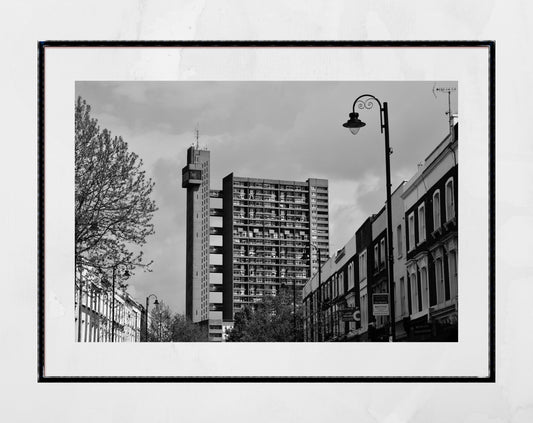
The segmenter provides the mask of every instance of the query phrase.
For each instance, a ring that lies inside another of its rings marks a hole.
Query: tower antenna
[[[196,141],[196,148],[198,151],[199,147],[199,125],[198,122],[195,129]]]
[[[448,110],[445,114],[448,116],[449,126],[450,135],[452,135],[453,131],[453,124],[454,114],[452,113],[451,106],[451,93],[457,90],[456,89],[455,87],[442,87],[436,88],[436,82],[433,87],[433,93],[436,99],[436,96],[437,98],[436,92],[442,93],[446,93],[448,96]]]

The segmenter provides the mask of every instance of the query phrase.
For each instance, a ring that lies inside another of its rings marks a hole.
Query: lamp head
[[[349,117],[348,121],[343,124],[343,127],[348,128],[353,135],[357,134],[360,128],[364,127],[367,124],[363,122],[358,118],[359,114],[357,113],[351,112],[353,113],[349,113]]]
[[[156,299],[155,298],[154,305],[158,306],[159,304],[158,300]]]

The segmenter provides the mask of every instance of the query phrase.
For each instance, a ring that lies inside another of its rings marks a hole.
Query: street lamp
[[[147,297],[146,298],[146,312],[145,331],[145,342],[148,342],[148,319],[149,313],[148,315],[149,304],[149,300],[152,296],[155,298],[154,305],[157,306],[159,305],[158,299],[156,295],[155,294],[151,294]]]
[[[380,112],[380,125],[381,133],[384,133],[385,143],[386,177],[387,215],[388,269],[388,285],[390,300],[389,316],[390,322],[390,342],[394,342],[396,337],[395,334],[395,298],[393,266],[394,261],[393,256],[392,223],[391,198],[390,156],[393,151],[390,149],[389,140],[388,106],[387,102],[381,103],[375,96],[368,94],[363,94],[355,99],[352,109],[352,113],[349,114],[349,120],[342,125],[348,128],[353,135],[357,134],[361,128],[367,125],[358,118],[359,114],[355,112],[356,104],[359,109],[372,109],[375,103],[378,104]]]

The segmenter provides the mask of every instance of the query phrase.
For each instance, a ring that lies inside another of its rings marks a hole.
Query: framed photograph
[[[495,44],[488,41],[440,42],[108,42],[47,41],[39,43],[39,382],[493,382],[495,378],[494,188]]]

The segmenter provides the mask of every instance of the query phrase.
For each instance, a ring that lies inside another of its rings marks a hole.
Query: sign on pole
[[[389,316],[389,293],[376,293],[372,295],[373,299],[373,316]]]

